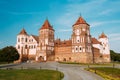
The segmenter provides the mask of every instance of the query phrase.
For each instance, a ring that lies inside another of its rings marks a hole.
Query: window
[[[25,38],[21,38],[21,42],[23,43],[24,39]]]
[[[78,50],[78,48],[75,49]]]
[[[66,61],[66,58],[63,58],[63,61]]]
[[[31,49],[33,49],[33,46],[31,44]]]
[[[34,47],[35,48],[36,48],[35,44]]]
[[[27,49],[27,45],[25,45],[25,49]]]
[[[69,57],[69,60],[71,60],[71,57]]]
[[[27,38],[26,37],[25,42],[27,42]]]
[[[102,49],[105,50],[105,47]]]
[[[81,48],[80,46],[80,50],[83,50]]]
[[[18,45],[18,49],[20,49],[20,45]]]

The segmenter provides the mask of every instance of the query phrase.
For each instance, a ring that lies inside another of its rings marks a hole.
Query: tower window
[[[27,42],[27,38],[26,37],[25,42]]]
[[[25,45],[25,49],[27,49],[27,45]]]
[[[78,48],[75,49],[78,50]]]
[[[18,49],[20,49],[20,45],[18,45]]]
[[[23,43],[24,38],[21,38],[21,42]]]
[[[82,50],[81,46],[80,49],[81,50]]]
[[[33,39],[31,39],[31,42],[33,42]]]
[[[31,44],[31,49],[33,49],[33,46]]]

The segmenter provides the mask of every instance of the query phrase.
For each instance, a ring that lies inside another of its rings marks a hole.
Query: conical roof
[[[47,18],[44,23],[40,29],[40,30],[43,29],[47,29],[54,30],[52,26],[50,24]]]
[[[81,17],[83,16],[80,16],[74,25],[85,24],[90,25]]]
[[[23,28],[18,35],[28,35],[24,28]]]
[[[103,31],[102,34],[98,37],[101,38],[107,38],[107,37],[104,33]]]
[[[100,44],[100,43],[96,38],[92,38],[92,43],[95,44]]]

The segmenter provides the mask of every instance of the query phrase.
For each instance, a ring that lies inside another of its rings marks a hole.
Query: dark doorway
[[[42,56],[41,55],[38,59],[38,61],[44,61],[44,57]]]

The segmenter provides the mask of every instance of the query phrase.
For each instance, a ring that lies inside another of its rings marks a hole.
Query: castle
[[[55,39],[54,37],[54,33],[55,31],[51,25],[48,20],[46,20],[39,30],[39,34],[38,36],[32,35],[28,35],[24,28],[22,29],[20,33],[17,35],[17,39],[16,48],[18,51],[20,55],[19,61],[21,62],[24,61],[31,60],[39,62],[40,61],[65,61],[72,62],[89,63],[97,63],[110,62],[110,54],[108,38],[104,33],[101,34],[98,39],[91,37],[90,32],[90,25],[80,16],[77,21],[73,24],[72,28],[72,32],[71,37],[69,40],[65,40],[63,41],[59,39]]]

